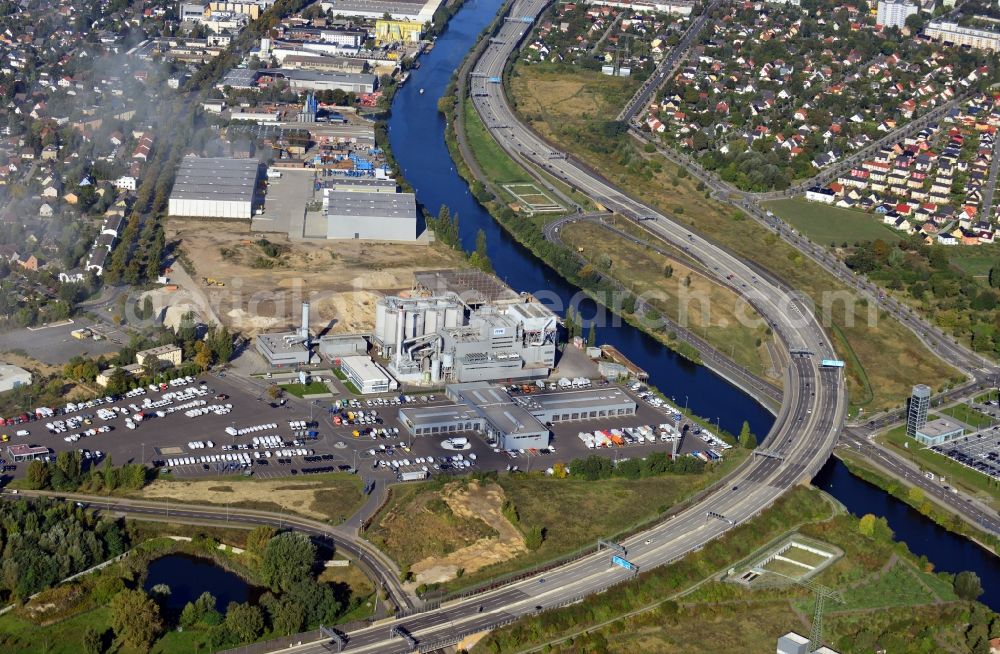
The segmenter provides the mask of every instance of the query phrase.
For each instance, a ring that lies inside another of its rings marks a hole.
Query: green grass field
[[[501,184],[516,182],[529,183],[533,181],[525,171],[505,153],[487,131],[471,102],[465,102],[464,106],[465,114],[465,129],[469,146],[472,150],[478,163],[489,179],[496,183]]]
[[[304,385],[297,383],[280,385],[287,392],[299,398],[309,395],[327,394],[331,392],[325,383],[319,382],[313,382]]]
[[[943,409],[939,409],[938,413],[949,416],[965,424],[974,429],[978,429],[989,426],[994,421],[992,417],[968,406],[964,404],[959,404],[954,406]]]
[[[838,246],[845,242],[851,245],[855,242],[861,242],[881,239],[887,242],[894,242],[901,239],[900,233],[881,223],[879,217],[854,210],[845,209],[808,201],[802,198],[794,198],[763,203],[765,207],[770,210],[816,243],[827,246],[834,243]]]
[[[949,262],[954,266],[973,276],[985,281],[988,275],[989,269],[1000,260],[1000,244],[991,245],[965,246],[949,248]]]
[[[791,547],[781,555],[789,559],[803,563],[812,567],[816,567],[829,560],[828,558],[798,547]]]

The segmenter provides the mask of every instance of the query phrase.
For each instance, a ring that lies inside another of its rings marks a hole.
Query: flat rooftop
[[[425,6],[430,4],[439,5],[442,0],[391,0],[324,0],[323,4],[331,7],[334,14],[352,12],[365,12],[381,14],[385,13],[396,14],[409,14],[418,15]]]
[[[513,302],[520,299],[519,295],[496,276],[474,269],[444,269],[418,272],[413,275],[417,286],[430,292],[435,295],[450,293],[457,295],[466,306],[500,302]]]
[[[330,72],[293,68],[264,69],[261,74],[293,80],[319,82],[332,81],[355,84],[366,84],[375,85],[377,81],[376,76],[371,74],[355,73],[340,71],[328,71]]]
[[[170,197],[174,199],[181,199],[252,202],[254,195],[259,172],[259,162],[255,159],[203,158],[187,156],[182,159]]]
[[[601,387],[548,393],[539,393],[513,398],[530,410],[581,410],[595,407],[611,405],[636,404],[634,400],[622,390],[612,387]]]
[[[386,217],[409,218],[416,220],[417,216],[415,195],[411,193],[377,193],[350,191],[340,191],[332,190],[327,194],[328,202],[327,215],[366,217]]]
[[[294,337],[298,338],[298,332],[286,332],[284,333],[278,333],[262,334],[257,336],[258,341],[270,351],[276,354],[287,353],[300,353],[306,351],[305,345],[301,341],[283,338],[285,337]]]
[[[460,403],[473,408],[493,425],[507,434],[548,432],[547,428],[521,405],[515,403],[506,391],[485,382],[471,382],[466,384],[457,384],[449,385],[449,391],[458,398]]]
[[[360,378],[365,381],[377,381],[389,379],[389,375],[380,365],[376,363],[368,356],[347,356],[341,358],[341,365],[348,367]]]
[[[444,422],[473,420],[480,417],[476,412],[461,406],[441,406],[437,407],[417,408],[404,407],[400,410],[415,427],[425,427],[439,424]]]
[[[916,432],[926,437],[933,438],[953,433],[957,431],[965,429],[961,424],[949,418],[942,417],[929,421],[922,427],[916,430]]]

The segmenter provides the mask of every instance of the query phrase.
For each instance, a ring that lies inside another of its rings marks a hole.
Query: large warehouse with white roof
[[[170,216],[245,219],[251,219],[257,200],[257,186],[260,174],[260,163],[255,159],[205,158],[187,156],[181,162],[169,200],[168,212]]]

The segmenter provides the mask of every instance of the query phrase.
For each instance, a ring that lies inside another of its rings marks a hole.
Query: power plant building
[[[309,303],[303,303],[301,309],[301,318],[299,330],[292,332],[274,333],[258,335],[255,340],[255,346],[257,351],[271,367],[295,366],[310,363],[312,356],[311,348],[312,344],[309,331],[310,307]]]
[[[558,324],[556,316],[540,303],[523,301],[507,305],[485,304],[473,309],[466,319],[466,304],[455,294],[447,293],[442,295],[408,298],[392,296],[380,299],[376,305],[376,320],[373,342],[379,354],[389,360],[389,371],[401,382],[467,382],[546,377],[554,365]]]
[[[250,219],[257,203],[257,187],[260,174],[260,163],[255,159],[207,158],[187,156],[181,162],[169,200],[168,209],[169,216],[244,219]]]

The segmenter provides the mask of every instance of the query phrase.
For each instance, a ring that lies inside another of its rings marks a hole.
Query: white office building
[[[383,393],[397,388],[396,382],[391,378],[386,370],[368,356],[348,356],[341,359],[341,370],[350,382],[356,387],[358,391],[365,394],[376,393]]]

